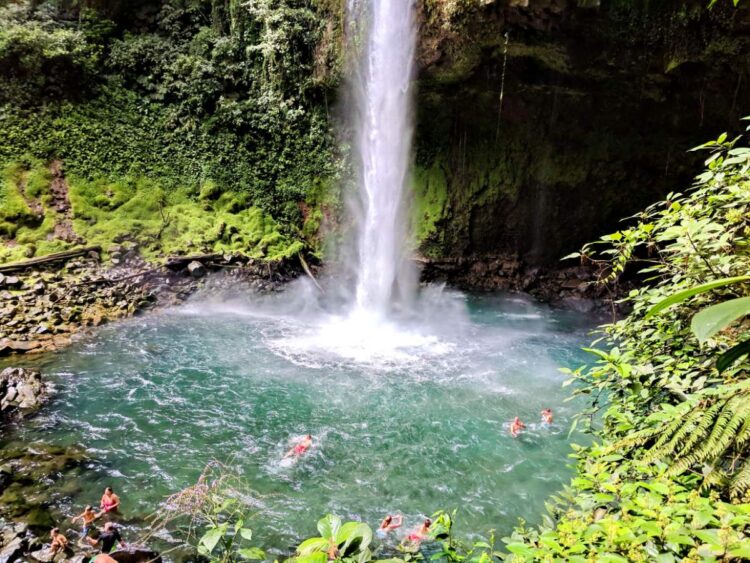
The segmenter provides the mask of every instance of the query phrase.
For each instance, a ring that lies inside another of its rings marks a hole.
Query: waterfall
[[[357,71],[351,83],[353,89],[354,155],[358,172],[355,226],[356,230],[356,297],[355,310],[380,317],[388,314],[394,304],[405,304],[416,289],[416,276],[408,254],[410,248],[408,201],[405,193],[410,165],[413,123],[412,109],[415,39],[414,6],[412,0],[367,0],[366,14],[354,14],[355,3],[349,1],[350,19],[364,15],[367,23]]]

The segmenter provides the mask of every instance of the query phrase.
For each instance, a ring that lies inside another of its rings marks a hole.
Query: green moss
[[[32,168],[28,172],[25,177],[25,192],[28,197],[38,199],[49,195],[50,191],[50,187],[52,180],[52,175],[49,169],[43,163],[36,161]]]
[[[414,194],[415,198],[414,209],[414,215],[415,233],[419,244],[424,245],[439,233],[438,221],[446,217],[448,200],[448,187],[446,173],[440,160],[434,162],[430,168],[416,168],[414,175]]]
[[[209,179],[204,182],[200,188],[199,199],[204,200],[215,200],[222,194],[222,190],[220,186],[214,181]]]
[[[0,186],[0,227],[6,237],[12,238],[20,226],[37,222],[38,218],[32,211],[21,194],[19,187],[24,175],[23,165],[15,164],[9,166],[4,170]]]
[[[101,180],[88,181],[79,179],[71,183],[71,193],[75,230],[91,244],[97,244],[105,248],[120,235],[128,235],[139,243],[145,257],[153,258],[160,254],[170,254],[182,251],[211,252],[240,252],[250,256],[274,259],[293,254],[301,249],[300,245],[281,233],[278,224],[259,208],[247,206],[242,196],[224,194],[213,204],[191,198],[185,190],[178,190],[168,193],[152,180],[140,178],[122,180],[114,184]],[[103,197],[102,188],[109,197]]]

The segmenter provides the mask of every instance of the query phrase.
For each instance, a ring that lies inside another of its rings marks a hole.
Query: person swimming
[[[101,514],[107,513],[118,512],[120,504],[119,496],[114,493],[112,487],[106,487],[100,502]]]
[[[509,431],[512,437],[516,438],[520,433],[520,432],[526,428],[526,425],[522,422],[518,416],[516,416],[510,426]]]
[[[299,457],[305,454],[311,447],[313,443],[312,435],[308,434],[303,438],[296,444],[285,454],[284,458],[293,457]]]
[[[395,516],[388,514],[381,522],[379,528],[376,533],[378,537],[382,539],[386,537],[390,532],[400,528],[403,522],[403,518],[400,514]]]
[[[407,535],[406,540],[411,543],[415,547],[419,547],[422,541],[428,537],[432,523],[431,518],[426,518],[423,523],[419,528],[414,530]]]
[[[550,408],[546,408],[541,411],[541,415],[543,423],[547,425],[551,425],[553,422],[553,414],[551,409]]]

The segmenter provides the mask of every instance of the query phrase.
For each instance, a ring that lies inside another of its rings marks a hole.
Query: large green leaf
[[[318,521],[317,528],[321,536],[322,537],[328,539],[335,539],[341,526],[341,519],[337,516],[329,514]]]
[[[311,538],[304,541],[297,547],[297,552],[301,555],[309,555],[318,552],[325,552],[330,548],[330,543],[328,539],[320,537],[315,538]]]
[[[750,314],[750,297],[731,299],[731,300],[707,307],[702,310],[693,317],[691,324],[691,329],[701,342],[706,340],[718,332],[722,330],[738,319],[746,315]]]
[[[372,540],[372,533],[371,529],[367,524],[360,522],[346,522],[340,529],[335,542],[339,545],[344,544],[341,552],[345,553],[354,540],[360,539],[359,550],[363,550],[368,547]]]
[[[645,318],[648,318],[675,304],[683,301],[693,296],[724,286],[747,281],[750,281],[750,276],[736,276],[738,277],[724,278],[703,284],[675,293],[658,303],[648,311]]]
[[[255,560],[263,560],[265,557],[265,552],[261,549],[257,547],[251,547],[238,550],[238,554],[242,557],[246,559]]]
[[[227,529],[226,524],[221,526],[209,529],[201,538],[199,544],[205,547],[206,551],[210,554],[224,535]]]
[[[743,355],[750,354],[750,340],[746,340],[734,346],[722,354],[718,359],[716,363],[716,367],[720,373],[725,370]]]
[[[303,555],[295,558],[292,560],[296,563],[327,563],[328,559],[326,552],[317,552],[307,555]]]

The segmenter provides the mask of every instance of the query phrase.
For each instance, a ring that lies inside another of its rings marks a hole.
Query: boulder
[[[11,351],[18,352],[27,352],[35,349],[40,347],[42,345],[38,342],[34,341],[19,341],[11,340],[6,344],[10,347]],[[0,343],[0,348],[2,348],[2,343]]]
[[[36,561],[40,563],[52,563],[54,560],[57,554],[52,552],[51,548],[44,548],[39,550],[29,553],[29,557],[32,561]]]
[[[42,381],[40,372],[32,369],[8,367],[0,372],[0,389],[3,393],[0,405],[4,412],[18,407],[23,410],[32,410],[38,408],[46,397],[46,387]]]
[[[0,552],[0,563],[12,563],[22,557],[26,546],[26,541],[24,537],[17,536],[4,546]]]
[[[8,288],[14,288],[16,289],[22,287],[23,283],[17,276],[8,276],[4,278],[3,285]]]
[[[195,278],[199,278],[205,275],[206,271],[204,266],[201,262],[193,261],[188,264],[187,269],[191,276]]]
[[[141,547],[127,546],[129,547],[115,551],[109,555],[119,563],[161,563],[162,561],[160,554],[152,550]]]

